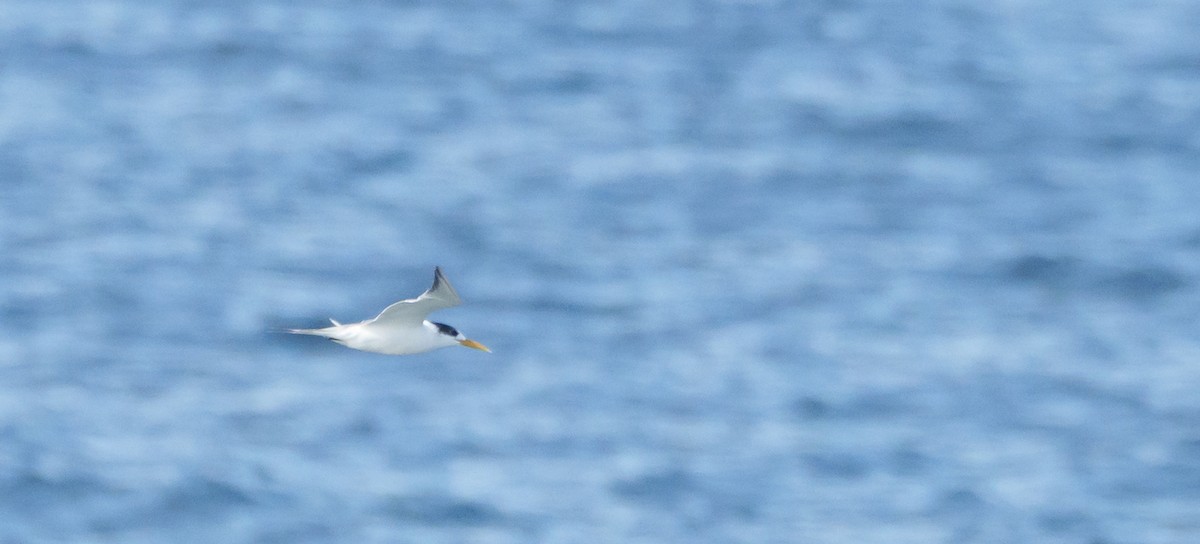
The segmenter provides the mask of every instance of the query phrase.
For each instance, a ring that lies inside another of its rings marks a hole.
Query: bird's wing
[[[433,285],[425,292],[416,298],[401,301],[391,304],[370,322],[376,325],[417,326],[424,321],[427,315],[434,311],[459,305],[462,301],[452,286],[442,273],[439,267],[435,267],[435,275]]]

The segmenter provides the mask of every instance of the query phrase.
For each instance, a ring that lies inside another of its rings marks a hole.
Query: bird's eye
[[[446,335],[453,337],[459,336],[459,333],[454,327],[441,323],[434,322],[433,324],[437,327],[439,332]]]

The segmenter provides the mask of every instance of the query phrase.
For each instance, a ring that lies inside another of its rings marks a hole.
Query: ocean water
[[[1185,1],[743,1],[570,2],[5,0],[0,15],[0,543],[457,543],[1191,543],[1200,538],[1200,48],[1200,5]],[[467,303],[435,316],[495,349],[492,354],[454,348],[398,359],[271,331],[362,319],[429,286],[434,264],[442,266]]]

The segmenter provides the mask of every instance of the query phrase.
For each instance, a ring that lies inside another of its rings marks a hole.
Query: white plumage
[[[434,311],[459,305],[462,301],[452,286],[442,273],[439,267],[435,267],[434,285],[418,297],[393,303],[386,308],[375,318],[353,324],[342,324],[331,318],[332,326],[318,329],[288,329],[286,332],[324,337],[351,348],[363,351],[393,355],[415,354],[439,348],[459,345],[490,352],[486,346],[465,337],[452,326],[429,321],[425,318]]]

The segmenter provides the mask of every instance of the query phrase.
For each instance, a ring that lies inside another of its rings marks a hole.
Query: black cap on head
[[[447,335],[451,337],[458,337],[459,333],[454,327],[441,323],[436,322],[432,322],[438,329],[439,333]]]

